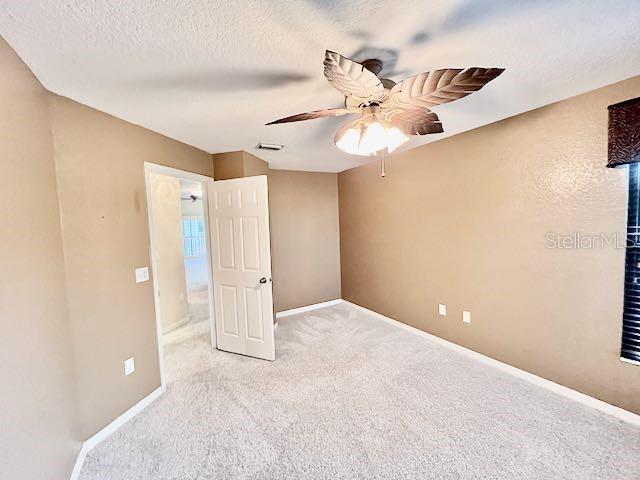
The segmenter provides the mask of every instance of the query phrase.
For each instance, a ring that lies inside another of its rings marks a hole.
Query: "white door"
[[[208,182],[208,193],[212,267],[214,290],[217,347],[222,350],[270,360],[275,360],[273,311],[268,204],[267,176],[259,176]]]

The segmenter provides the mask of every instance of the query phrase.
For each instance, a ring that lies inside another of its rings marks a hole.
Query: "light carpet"
[[[277,360],[273,363],[209,349],[206,322],[189,326],[192,335],[176,332],[177,340],[166,347],[166,368],[170,380],[166,394],[88,454],[80,479],[86,480],[292,479],[622,479],[640,479],[640,429],[479,362],[424,337],[389,324],[344,304],[282,319],[276,333]]]

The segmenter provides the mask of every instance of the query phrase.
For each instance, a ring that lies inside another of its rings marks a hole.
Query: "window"
[[[204,223],[203,218],[193,217],[183,217],[182,223],[183,233],[183,249],[185,257],[201,257],[205,256],[205,246]]]
[[[625,360],[640,364],[640,216],[640,180],[638,163],[631,163],[629,167],[629,181],[628,214],[626,248],[624,299],[622,337],[621,358]]]

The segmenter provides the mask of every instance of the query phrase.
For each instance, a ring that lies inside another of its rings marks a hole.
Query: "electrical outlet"
[[[463,311],[463,322],[469,324],[471,323],[471,315],[469,311]]]
[[[132,357],[124,361],[124,370],[125,376],[129,375],[135,371],[135,366],[134,357]]]
[[[438,312],[440,316],[446,316],[447,314],[446,305],[442,304],[439,304],[438,307]]]
[[[149,280],[149,271],[148,267],[144,266],[146,267],[140,267],[135,269],[135,277],[136,283],[140,283],[145,282]]]

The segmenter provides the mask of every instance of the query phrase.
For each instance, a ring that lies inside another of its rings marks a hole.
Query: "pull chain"
[[[384,178],[386,177],[385,166],[385,156],[386,148],[382,150],[381,157],[381,177]]]

